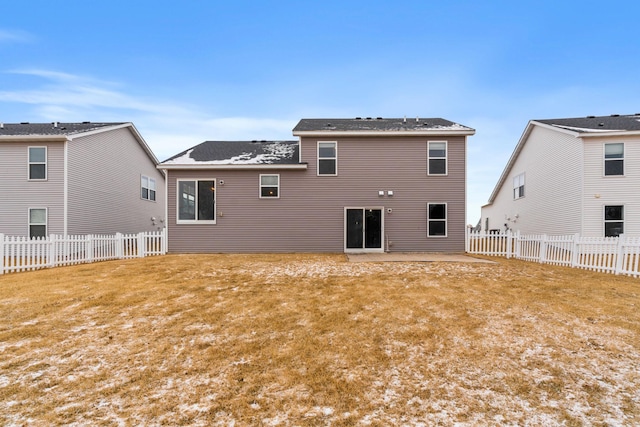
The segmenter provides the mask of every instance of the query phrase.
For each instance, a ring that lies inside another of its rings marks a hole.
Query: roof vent
[[[261,140],[262,143],[268,142],[265,140]]]
[[[621,115],[617,114],[612,114],[611,117],[618,117]]]
[[[595,116],[594,116],[590,115],[592,116],[587,116],[587,118],[595,118]]]
[[[57,128],[58,126],[58,122],[56,121],[57,122],[53,122],[52,124],[54,128]]]
[[[83,121],[82,124],[89,124],[92,122],[88,121]]]
[[[599,123],[598,126],[600,127],[604,127],[604,123]]]
[[[367,117],[366,120],[371,120],[372,118],[371,117]]]
[[[329,127],[333,126],[330,124],[332,123],[328,123],[324,126]]]
[[[407,122],[406,117],[406,116],[405,114],[403,121],[403,123],[406,123]]]
[[[419,122],[419,117],[416,117],[416,122]]]
[[[359,117],[355,117],[355,120],[360,120],[363,118]]]
[[[21,122],[20,124],[24,125],[28,125],[30,123],[28,122]]]
[[[257,143],[259,141],[255,140],[250,141],[253,143]]]
[[[377,117],[377,120],[381,120],[384,118],[381,117]]]
[[[1,123],[0,121],[0,129],[4,129],[4,123]]]

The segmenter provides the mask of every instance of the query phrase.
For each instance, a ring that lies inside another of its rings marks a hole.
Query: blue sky
[[[112,0],[108,2],[23,0],[2,4],[0,23],[0,122],[132,121],[161,160],[207,139],[293,139],[291,130],[300,118],[373,116],[392,117],[442,117],[477,129],[468,146],[468,222],[475,223],[529,119],[640,113],[640,50],[636,2],[548,1],[420,1],[386,2],[364,1],[182,1]]]

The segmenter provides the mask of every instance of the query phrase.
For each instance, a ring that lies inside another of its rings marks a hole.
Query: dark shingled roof
[[[631,115],[590,116],[575,118],[552,119],[534,120],[537,122],[558,127],[569,128],[585,132],[589,132],[589,130],[598,131],[635,131],[640,130],[640,114],[634,114]]]
[[[120,125],[125,123],[93,123],[89,122],[75,123],[69,123],[54,122],[50,123],[2,123],[0,126],[0,136],[43,136],[70,135],[89,131],[105,127]]]
[[[299,146],[298,141],[205,141],[162,162],[164,164],[195,164],[199,163],[222,164],[299,164]]]
[[[355,132],[362,131],[408,131],[443,130],[474,131],[472,129],[454,122],[440,118],[396,118],[360,118],[359,117],[352,119],[301,119],[292,132],[329,131],[351,131]]]

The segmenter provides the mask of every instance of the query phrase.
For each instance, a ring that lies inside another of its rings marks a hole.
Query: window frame
[[[448,140],[431,140],[427,142],[427,176],[448,176]],[[444,148],[445,154],[443,157],[439,156],[431,156],[430,145],[433,143],[444,144],[445,146]],[[432,173],[431,170],[432,169],[431,164],[431,160],[444,160],[444,173]]]
[[[515,175],[512,179],[512,188],[513,200],[517,200],[521,199],[525,197],[525,189],[526,181],[525,172]],[[516,188],[515,181],[517,178],[519,184]],[[516,195],[516,191],[519,193]]]
[[[448,237],[448,203],[444,202],[427,202],[427,209],[426,213],[427,219],[427,231],[426,229],[427,238],[444,238]],[[444,235],[435,235],[430,234],[430,228],[429,226],[431,222],[437,222],[435,221],[444,222]],[[444,218],[438,218],[432,219],[429,214],[430,212],[430,205],[440,205],[444,206]]]
[[[27,171],[28,181],[48,181],[48,146],[27,146]],[[31,165],[44,165],[44,178],[31,178]],[[31,161],[31,149],[44,149],[44,161],[42,162]]]
[[[280,199],[280,182],[281,184],[280,174],[259,174],[259,199]],[[263,195],[262,191],[264,187],[265,188],[274,187],[274,185],[266,185],[262,183],[262,177],[277,177],[277,184],[275,185],[276,191],[276,195],[272,196],[267,195]]]
[[[603,143],[603,177],[621,177],[625,176],[625,142],[612,142],[610,143]],[[622,157],[618,158],[616,157],[607,159],[606,151],[606,147],[613,145],[622,145]],[[622,172],[619,174],[607,174],[607,162],[618,162],[618,161],[622,162]]]
[[[146,201],[156,202],[157,198],[156,181],[155,179],[145,175],[141,175],[141,184],[140,195],[142,200],[148,200]],[[144,182],[145,178],[147,181],[147,187],[144,186]],[[144,196],[144,190],[147,190],[147,197]],[[151,198],[151,192],[153,192],[153,198]],[[153,190],[151,187],[153,182]]]
[[[616,237],[624,233],[625,223],[624,217],[625,217],[625,204],[620,204],[618,205],[603,205],[603,233],[604,237]],[[617,235],[607,235],[607,224],[611,224],[613,223],[621,223],[622,227],[622,232]],[[607,208],[612,208],[615,207],[619,207],[621,210],[621,219],[607,219]]]
[[[338,141],[317,141],[317,146],[316,155],[317,153],[316,168],[317,176],[324,176],[322,177],[331,176],[338,176]],[[335,156],[333,157],[320,157],[320,148],[321,144],[334,144]],[[335,172],[331,174],[327,173],[320,173],[320,164],[321,160],[334,160],[334,168]]]
[[[34,239],[42,237],[46,238],[48,235],[48,208],[44,207],[29,207],[27,213],[27,230],[29,239]],[[44,210],[45,216],[44,224],[42,223],[32,223],[31,218],[31,213],[35,210]],[[31,227],[34,226],[41,226],[44,225],[45,229],[43,236],[32,236]]]
[[[217,224],[217,194],[216,178],[196,178],[192,179],[186,178],[176,179],[176,224]],[[198,182],[213,182],[213,220],[203,220],[197,219],[198,211],[198,191],[199,189]],[[194,215],[195,219],[180,219],[180,182],[195,182]]]

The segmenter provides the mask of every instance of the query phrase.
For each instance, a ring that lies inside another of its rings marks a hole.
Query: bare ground
[[[640,425],[640,280],[510,260],[497,260],[498,264],[422,263],[347,263],[343,255],[172,255],[138,260],[118,261],[0,276],[0,423],[7,425],[192,425],[196,426],[293,425],[519,425],[528,426],[593,425]]]

